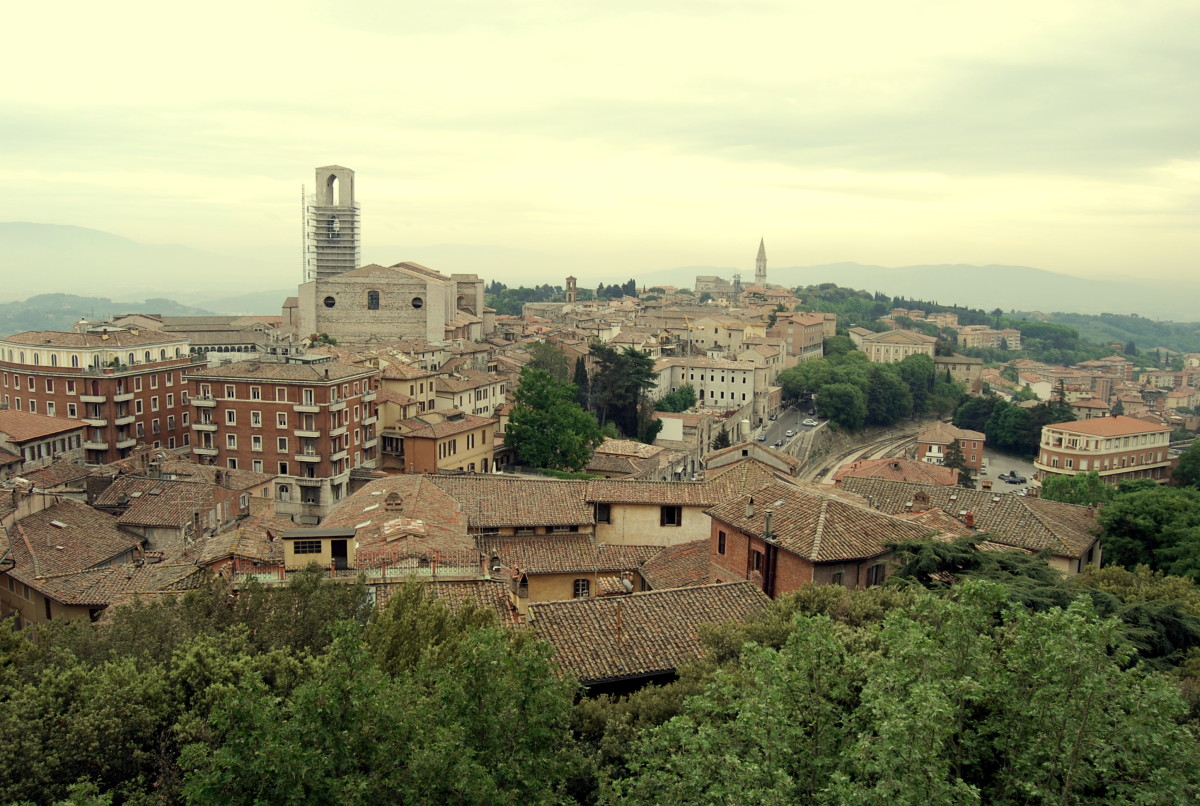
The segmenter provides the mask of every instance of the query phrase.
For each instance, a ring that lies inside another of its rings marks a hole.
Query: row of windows
[[[369,382],[357,382],[343,384],[339,390],[336,386],[329,389],[328,399],[330,403],[336,403],[351,396],[370,391]],[[314,388],[302,388],[301,393],[301,405],[313,405],[316,397]],[[289,402],[288,386],[275,387],[275,394],[274,401],[279,402]],[[213,385],[209,383],[199,383],[200,396],[205,399],[211,399],[213,395]],[[224,399],[237,400],[237,387],[233,385],[223,385]],[[249,400],[263,400],[262,386],[249,386]]]
[[[63,379],[66,393],[70,395],[76,394],[77,386],[77,379]],[[43,378],[44,391],[48,393],[56,393],[56,378]],[[28,391],[37,391],[37,376],[30,375],[25,377],[25,384]],[[143,377],[139,375],[132,378],[132,387],[134,392],[141,392],[143,388]],[[12,372],[11,387],[18,390],[22,389],[22,376]],[[149,389],[157,389],[159,385],[159,373],[149,374]],[[177,373],[165,373],[164,377],[167,386],[173,386]],[[6,371],[2,376],[3,387],[10,388],[10,376]],[[117,385],[116,394],[124,394],[126,390],[123,381]],[[178,373],[179,384],[183,385],[184,381],[182,373]]]
[[[46,354],[39,352],[31,352],[31,364],[38,367],[45,362],[48,366],[55,367],[59,366],[59,353],[53,351]],[[136,353],[130,352],[125,355],[125,364],[132,365],[139,363],[150,363],[153,359],[153,351],[148,350],[141,353],[140,360]],[[120,361],[120,357],[115,353],[110,352],[106,355],[92,354],[92,366],[99,366],[116,361]],[[18,350],[7,349],[7,362],[26,364],[26,352]],[[80,353],[72,353],[65,359],[71,368],[79,368],[83,360]],[[168,349],[159,349],[157,360],[163,361],[168,360]],[[181,348],[175,346],[173,357],[178,358],[182,356]]]

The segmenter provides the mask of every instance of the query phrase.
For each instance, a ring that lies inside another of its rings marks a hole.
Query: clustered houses
[[[27,331],[0,340],[0,386],[4,405],[10,409],[78,421],[86,426],[83,443],[86,461],[92,465],[113,461],[128,455],[138,442],[172,449],[189,444],[186,373],[196,366],[185,338],[156,331],[105,326],[94,327],[81,322],[77,331]]]
[[[1145,478],[1163,483],[1168,480],[1171,460],[1168,454],[1171,426],[1123,416],[1096,418],[1044,426],[1035,465],[1040,480],[1053,475],[1075,475],[1095,471],[1106,483],[1115,484],[1129,480]]]
[[[276,475],[276,511],[301,523],[317,524],[333,504],[347,496],[351,469],[375,465],[377,445],[375,402],[378,370],[329,360],[321,363],[275,363],[247,361],[196,371],[189,376],[194,391],[190,402],[194,411],[191,426],[196,433],[191,450],[199,461],[232,469],[242,468]]]

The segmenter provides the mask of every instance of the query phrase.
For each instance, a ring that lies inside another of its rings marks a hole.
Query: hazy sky
[[[0,219],[83,225],[149,243],[176,243],[227,253],[299,255],[299,190],[318,165],[341,164],[356,170],[366,246],[452,244],[499,246],[551,254],[584,279],[693,264],[752,267],[759,236],[765,236],[772,266],[848,261],[871,263],[1016,263],[1077,275],[1188,276],[1200,256],[1200,4],[1193,0],[782,2],[492,0],[180,3],[67,0],[7,7],[0,120]]]

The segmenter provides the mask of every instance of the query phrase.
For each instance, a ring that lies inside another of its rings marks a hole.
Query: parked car
[[[998,477],[998,479],[1002,481],[1006,481],[1009,477],[1010,474],[1005,472],[1001,472]]]
[[[1024,484],[1028,481],[1025,477],[1018,475],[1012,474],[1014,475],[1010,475],[1005,479],[1006,483],[1013,484]]]
[[[814,427],[819,425],[818,421],[810,418],[803,421],[803,425],[807,427]]]
[[[785,437],[793,437],[796,433],[792,430],[790,429],[785,432]]]
[[[767,437],[765,433],[758,435],[757,441],[761,442],[765,442],[767,441]]]
[[[769,415],[769,420],[774,421],[777,419],[778,415],[777,413],[773,413]]]
[[[782,440],[777,440],[773,445],[772,447],[777,448],[781,447],[783,443]]]

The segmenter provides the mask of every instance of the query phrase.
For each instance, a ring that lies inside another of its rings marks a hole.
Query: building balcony
[[[295,429],[293,433],[298,437],[315,439],[321,437],[321,432],[318,430]]]
[[[86,418],[86,417],[81,420],[86,425],[94,427],[106,427],[109,421],[105,418]]]
[[[342,400],[337,402],[331,403],[327,409],[331,412],[338,412],[346,409],[348,403],[344,400]]]
[[[318,463],[323,459],[317,452],[307,453],[294,454],[295,460],[299,462]]]
[[[300,476],[294,478],[298,485],[304,487],[321,487],[326,480],[326,479],[314,477],[299,477]]]
[[[216,400],[211,397],[201,397],[197,396],[190,399],[191,405],[199,407],[212,408],[216,406]]]
[[[365,449],[370,449],[376,446],[378,441],[377,438],[371,438],[362,442],[362,447]]]
[[[194,421],[191,425],[192,429],[198,431],[216,432],[218,427],[217,423],[209,422],[204,422]]]
[[[129,439],[119,440],[115,443],[116,449],[124,449],[134,447],[137,443],[137,438],[127,438]]]
[[[214,457],[218,455],[219,452],[217,448],[200,446],[193,446],[192,450],[194,454],[204,456],[210,456]]]
[[[132,424],[136,419],[134,415],[127,415],[115,419],[113,423],[117,426],[123,426]]]
[[[83,446],[84,450],[96,451],[107,451],[109,446],[107,442],[95,441],[84,441]]]
[[[361,397],[363,403],[375,401],[377,397],[377,391],[373,390],[369,390],[364,392]]]
[[[113,397],[113,401],[118,403],[123,402],[127,402],[133,400],[134,396],[134,392],[130,392],[126,393],[116,394]]]
[[[328,435],[330,438],[337,437],[347,434],[347,426],[342,426],[337,428],[333,429],[328,432]]]
[[[336,462],[346,458],[348,453],[348,451],[344,449],[333,454],[329,457],[331,462]]]
[[[104,395],[87,395],[81,394],[79,398],[82,403],[104,404],[109,399]]]
[[[371,425],[376,423],[378,419],[377,415],[373,415],[368,417],[363,418],[362,423],[364,425]]]
[[[292,408],[295,413],[308,413],[315,414],[320,412],[320,406],[313,404],[295,404]]]

